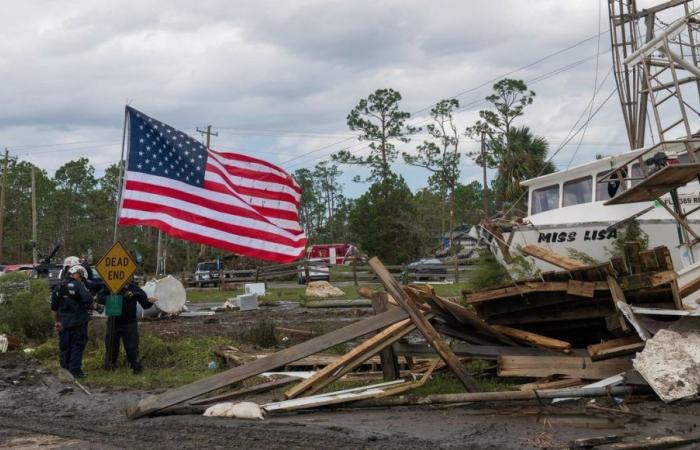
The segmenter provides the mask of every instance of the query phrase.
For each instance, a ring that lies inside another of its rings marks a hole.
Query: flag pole
[[[117,338],[115,330],[116,324],[116,320],[114,316],[108,316],[107,320],[106,339],[104,366],[105,370],[115,370],[118,358],[119,342]],[[117,202],[115,216],[113,243],[117,243],[118,231],[118,222],[121,205],[122,195],[122,187],[124,175],[124,165],[125,143],[128,111],[125,105],[123,128],[121,151],[121,155],[119,163],[119,170],[117,190]]]
[[[119,163],[119,170],[117,190],[117,205],[115,213],[114,232],[113,239],[113,243],[116,243],[118,235],[118,223],[121,206],[122,187],[124,175],[124,164],[125,144],[126,130],[128,114],[126,106],[125,105],[123,128],[122,140],[121,147],[121,155]]]

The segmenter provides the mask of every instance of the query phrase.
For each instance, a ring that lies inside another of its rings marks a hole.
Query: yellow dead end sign
[[[117,241],[97,263],[96,268],[102,279],[112,294],[116,294],[131,278],[137,267],[133,259],[121,242]]]

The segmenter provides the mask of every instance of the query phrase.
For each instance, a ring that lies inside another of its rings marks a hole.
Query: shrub
[[[482,251],[479,255],[470,278],[470,285],[476,290],[488,288],[504,284],[511,281],[507,271],[496,259],[489,251]]]
[[[13,273],[0,277],[0,292],[3,300],[0,304],[0,332],[20,335],[25,338],[34,340],[45,339],[52,334],[53,324],[50,309],[50,291],[48,281],[44,279],[28,279],[26,275],[21,273]]]

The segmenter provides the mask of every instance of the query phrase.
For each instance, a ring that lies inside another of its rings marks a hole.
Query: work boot
[[[86,375],[85,374],[82,370],[83,369],[74,369],[70,370],[70,372],[73,376],[75,379],[85,378]]]
[[[133,374],[137,375],[143,372],[143,366],[139,361],[138,363],[132,364],[132,368]]]

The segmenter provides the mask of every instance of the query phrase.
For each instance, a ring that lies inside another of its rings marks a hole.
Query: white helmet
[[[79,265],[73,265],[67,272],[71,275],[76,273],[80,273],[83,278],[87,278],[87,272],[85,268],[83,266]]]
[[[72,267],[76,265],[80,264],[80,259],[76,256],[70,256],[66,258],[65,259],[63,265],[68,267]]]

